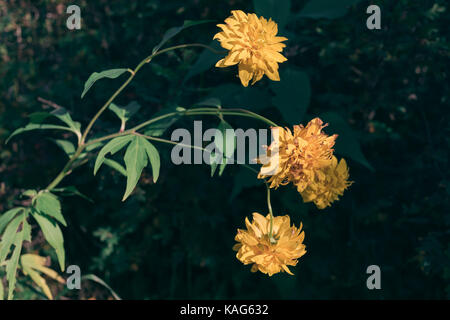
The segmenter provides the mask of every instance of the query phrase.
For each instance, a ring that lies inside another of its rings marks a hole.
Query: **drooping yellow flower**
[[[349,181],[349,171],[345,160],[341,159],[338,163],[337,157],[333,156],[332,161],[330,165],[322,169],[323,175],[317,176],[313,182],[309,184],[301,193],[304,202],[309,202],[313,201],[320,210],[332,205],[331,203],[339,199],[339,196],[342,196],[344,192],[353,182]]]
[[[321,169],[331,164],[333,153],[333,148],[337,134],[329,136],[321,130],[328,125],[318,118],[315,118],[308,123],[306,127],[302,125],[295,125],[293,134],[288,128],[272,127],[272,135],[274,140],[268,148],[266,156],[260,157],[259,162],[263,164],[258,175],[260,179],[269,178],[270,188],[277,188],[281,185],[285,185],[291,182],[296,186],[298,191],[302,192],[310,182],[314,180],[316,177],[323,178],[323,172]]]
[[[258,18],[256,14],[247,14],[240,10],[234,10],[229,18],[225,19],[225,24],[217,24],[223,30],[216,34],[213,39],[218,39],[222,47],[230,51],[228,55],[216,63],[216,67],[226,67],[238,64],[239,72],[239,77],[243,86],[247,87],[250,80],[252,80],[252,85],[263,77],[264,73],[270,79],[276,81],[280,81],[278,70],[278,64],[287,60],[281,53],[286,44],[281,43],[288,38],[276,36],[278,31],[278,27],[276,23],[270,19],[268,20],[263,17]]]
[[[274,274],[284,271],[293,276],[293,274],[288,267],[297,265],[298,259],[306,253],[306,246],[303,244],[304,236],[301,223],[299,228],[290,225],[290,219],[288,215],[273,217],[272,235],[276,242],[271,242],[269,238],[270,226],[270,215],[265,216],[254,212],[252,224],[246,217],[245,222],[247,230],[243,230],[239,229],[235,239],[238,243],[234,245],[233,250],[237,252],[236,256],[244,265],[253,264],[251,270],[253,272],[260,271],[271,276]]]

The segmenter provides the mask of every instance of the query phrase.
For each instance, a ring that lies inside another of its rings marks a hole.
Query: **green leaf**
[[[140,136],[135,136],[126,151],[124,158],[127,175],[127,184],[125,193],[123,197],[122,201],[126,200],[137,184],[142,172],[143,168],[148,165],[148,158],[152,166],[153,174],[153,180],[155,183],[159,175],[160,161],[159,153],[153,145],[144,138]]]
[[[219,162],[220,157],[213,152],[211,152],[210,155],[210,159],[211,173],[211,177],[213,177],[218,165],[220,161]]]
[[[17,207],[12,209],[11,209],[4,213],[0,216],[0,234],[1,234],[6,226],[20,211],[24,210],[24,208],[22,207]]]
[[[145,135],[157,137],[163,135],[165,131],[181,117],[181,115],[175,115],[170,117],[164,118],[149,125],[144,128],[146,128]],[[168,107],[170,108],[165,108],[159,111],[152,116],[152,118],[156,118],[170,113],[177,112],[181,112],[187,109],[180,107]]]
[[[200,102],[195,104],[195,105],[200,106],[210,106],[217,107],[217,108],[221,107],[221,103],[220,99],[214,98],[208,98]]]
[[[24,235],[23,236],[23,240],[26,241],[31,242],[31,225],[24,219],[22,228],[23,228]]]
[[[80,133],[81,123],[73,121],[70,115],[66,109],[62,108],[58,108],[50,113],[46,112],[36,112],[29,115],[30,123],[24,127],[16,129],[8,138],[6,141],[7,144],[11,138],[18,134],[28,131],[39,129],[50,129],[63,130],[70,131],[74,133],[79,137],[81,137],[81,131]],[[59,125],[51,124],[42,124],[43,121],[50,117],[55,117],[67,125],[67,127]]]
[[[96,161],[94,167],[94,174],[95,176],[98,170],[105,160],[105,156],[109,153],[114,154],[120,150],[127,144],[134,139],[135,136],[131,135],[125,135],[127,136],[122,136],[115,138],[107,143],[100,151],[96,159]]]
[[[143,140],[142,142],[146,151],[149,160],[152,168],[152,172],[153,180],[154,184],[158,180],[160,168],[160,156],[158,150],[147,140],[141,137],[138,137]]]
[[[46,119],[50,117],[54,117],[58,119],[64,123],[75,132],[79,132],[81,127],[80,123],[75,121],[71,118],[70,113],[64,108],[60,107],[49,113],[47,112],[35,112],[29,115],[30,123],[39,124],[40,124]]]
[[[61,212],[61,206],[60,202],[57,197],[57,196],[47,191],[39,193],[33,201],[33,205],[36,210],[40,213],[42,213],[52,217],[65,226],[68,226]]]
[[[8,283],[8,300],[12,300],[15,287],[16,283],[16,276],[20,255],[25,234],[25,229],[21,229],[23,230],[16,234],[14,241],[15,248],[11,257],[8,261],[6,267],[6,272]]]
[[[95,275],[93,274],[88,274],[83,276],[82,275],[82,280],[90,280],[96,282],[100,284],[109,290],[114,298],[117,300],[122,300],[112,288],[108,285],[101,279]]]
[[[0,281],[0,301],[4,300],[4,290],[3,283],[4,282]]]
[[[19,226],[22,222],[24,217],[24,213],[22,213],[14,218],[8,225],[6,228],[1,240],[0,245],[0,264],[4,262],[6,258],[15,239],[17,231]]]
[[[219,125],[217,129],[222,135],[222,140],[219,135],[215,136],[214,142],[218,149],[222,154],[222,160],[220,164],[219,171],[219,176],[221,176],[228,162],[228,158],[232,156],[235,150],[236,146],[236,137],[233,131],[233,134],[227,134],[226,131],[228,129],[234,130],[226,121],[222,120]],[[215,172],[212,172],[212,176],[213,174]]]
[[[64,271],[65,269],[65,259],[64,242],[63,235],[59,226],[48,218],[42,215],[35,211],[31,211],[33,216],[39,225],[48,243],[55,249],[58,259],[61,270]]]
[[[85,97],[84,96],[92,86],[95,82],[103,78],[115,79],[124,73],[128,71],[128,69],[123,68],[119,68],[117,69],[112,69],[100,72],[101,73],[95,72],[88,78],[88,79],[85,84],[84,89],[81,95],[81,98]]]
[[[291,0],[253,0],[254,7],[257,14],[267,19],[272,18],[278,25],[279,29],[283,29],[288,21],[291,7]]]
[[[59,139],[51,139],[51,141],[52,141],[65,152],[67,156],[71,157],[75,152],[76,151],[75,147],[73,143],[67,140]]]
[[[232,191],[230,197],[230,201],[231,201],[244,189],[248,188],[262,185],[264,180],[260,179],[257,179],[257,174],[245,168],[240,168],[237,174],[234,175],[234,183]]]
[[[25,191],[21,194],[21,196],[25,196],[30,198],[34,198],[37,194],[37,191],[35,190],[30,189]]]
[[[167,30],[163,37],[162,41],[156,46],[152,49],[152,54],[154,54],[169,40],[183,30],[189,27],[197,25],[214,21],[215,20],[207,20],[193,21],[188,20],[184,21],[183,25],[179,27],[174,27]]]
[[[204,49],[202,53],[201,53],[196,61],[189,70],[187,74],[183,80],[183,84],[193,77],[206,71],[214,67],[217,62],[225,56],[225,53],[217,54],[208,49]],[[214,40],[208,45],[212,48],[218,51],[223,50],[218,41]]]
[[[134,102],[130,102],[127,106],[122,107],[117,105],[113,103],[110,104],[108,108],[117,115],[119,119],[123,122],[127,122],[132,116],[138,112],[141,107],[136,101],[132,101]]]
[[[59,108],[49,113],[53,116],[57,118],[61,121],[68,125],[68,127],[72,129],[74,132],[78,133],[80,132],[81,124],[78,122],[73,121],[68,111],[64,108]]]
[[[134,137],[127,149],[124,158],[127,174],[127,184],[125,193],[122,200],[123,201],[129,196],[134,189],[141,175],[143,169],[148,163],[146,152],[141,139]]]
[[[55,188],[51,190],[54,192],[60,193],[61,196],[78,196],[88,201],[93,202],[93,200],[88,197],[80,192],[75,186],[66,186],[68,187],[59,188]]]
[[[30,123],[24,127],[16,129],[7,139],[6,142],[7,144],[10,140],[10,139],[19,134],[25,132],[33,130],[41,129],[42,130],[47,130],[51,129],[62,130],[73,132],[74,131],[70,128],[64,126],[49,124],[40,124]]]
[[[321,18],[325,18],[332,19],[341,17],[345,15],[349,7],[361,1],[362,0],[338,0],[340,1],[332,0],[310,0],[301,11],[298,17],[303,18],[312,18],[316,19]]]
[[[107,165],[120,173],[125,176],[127,176],[127,173],[124,167],[119,163],[118,162],[111,159],[105,159],[104,162]]]
[[[339,114],[332,112],[326,112],[319,116],[324,122],[329,123],[329,126],[325,128],[325,131],[330,134],[338,134],[335,147],[336,153],[342,156],[347,157],[363,165],[372,171],[375,171],[366,158],[362,152],[358,141],[355,134],[351,128],[343,118]]]
[[[47,118],[52,116],[52,114],[48,112],[35,112],[28,115],[29,120],[30,118],[30,123],[34,123],[38,124],[43,122]]]
[[[281,81],[271,83],[271,87],[275,94],[275,96],[272,100],[273,104],[279,109],[284,119],[285,120],[292,125],[300,123],[303,119],[310,102],[311,91],[309,79],[307,75],[304,72],[291,69],[288,69],[281,73]]]
[[[23,254],[20,258],[20,263],[24,274],[30,276],[35,283],[35,284],[39,286],[47,297],[49,300],[53,299],[51,292],[45,280],[40,274],[41,273],[57,281],[62,284],[66,284],[64,280],[56,271],[46,267],[46,258],[33,254]]]

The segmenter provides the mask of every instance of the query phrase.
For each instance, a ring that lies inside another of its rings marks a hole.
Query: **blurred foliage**
[[[332,208],[320,211],[311,204],[304,204],[294,188],[281,188],[272,195],[275,214],[290,214],[297,226],[302,220],[306,236],[307,253],[292,270],[296,276],[253,274],[237,260],[232,249],[236,229],[244,227],[244,217],[255,211],[266,212],[264,186],[243,179],[239,166],[228,166],[221,177],[211,178],[209,166],[176,166],[170,163],[170,146],[157,145],[162,157],[160,179],[153,185],[151,170],[145,170],[136,190],[126,202],[121,202],[125,177],[105,166],[93,177],[93,161],[82,167],[64,181],[64,185],[74,185],[94,202],[74,197],[64,198],[63,211],[68,227],[64,229],[67,264],[78,264],[84,274],[95,273],[125,299],[221,298],[326,299],[404,299],[413,298],[436,299],[450,298],[450,178],[449,174],[450,142],[449,107],[450,9],[446,0],[405,1],[342,1],[320,0],[301,1],[243,0],[211,1],[202,0],[94,1],[81,0],[82,29],[71,31],[66,28],[66,8],[72,1],[42,0],[0,0],[0,213],[20,203],[19,194],[28,189],[44,187],[59,171],[68,158],[47,136],[62,136],[46,132],[23,134],[5,145],[6,138],[17,128],[27,123],[26,115],[49,107],[41,102],[44,98],[65,107],[75,120],[85,125],[121,82],[109,79],[100,81],[80,100],[84,84],[91,73],[109,69],[133,67],[159,43],[165,31],[187,20],[211,19],[221,23],[233,8],[272,17],[280,24],[280,34],[289,38],[285,52],[288,61],[280,65],[282,82],[273,84],[264,79],[251,88],[241,88],[235,70],[211,67],[219,57],[194,47],[156,57],[115,101],[122,107],[135,100],[142,106],[139,117],[147,119],[162,109],[176,106],[189,107],[209,97],[219,98],[224,106],[248,107],[287,127],[320,116],[330,122],[328,133],[339,133],[337,152],[348,159],[353,185]],[[111,298],[108,290],[98,284],[84,281],[82,291],[70,290],[49,278],[47,282],[55,298]],[[196,26],[170,40],[170,44],[195,42],[209,44],[218,29],[211,23]],[[26,245],[27,252],[51,256],[55,269],[57,259],[37,227],[33,226],[33,241]],[[18,280],[17,299],[37,299],[46,296],[22,273]],[[368,30],[366,9],[369,4],[379,4],[382,15],[382,30]],[[366,268],[372,264],[380,265],[382,273],[382,290],[368,290]],[[121,126],[111,111],[99,120],[97,132],[109,132]],[[227,118],[232,127],[263,127],[252,120]],[[190,128],[193,119],[181,119],[176,125]],[[219,121],[204,116],[204,122],[215,128]]]

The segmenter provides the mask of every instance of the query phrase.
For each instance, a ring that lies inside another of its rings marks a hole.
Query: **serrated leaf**
[[[183,25],[179,27],[174,27],[167,30],[163,36],[163,38],[160,43],[153,48],[152,53],[153,54],[154,54],[169,40],[183,30],[189,27],[205,23],[212,22],[215,20],[207,20],[193,21],[187,20],[185,21],[184,21]]]
[[[338,18],[344,16],[347,11],[349,7],[361,1],[362,0],[338,0],[340,1],[332,0],[310,0],[304,7],[301,11],[298,17],[303,18],[312,18],[316,19],[321,18],[326,18],[331,19]]]
[[[0,234],[1,234],[8,223],[12,221],[12,219],[21,211],[25,209],[22,207],[17,207],[7,211],[0,216]]]
[[[8,225],[6,228],[1,240],[0,245],[0,264],[4,262],[10,250],[13,243],[14,243],[17,232],[19,226],[22,222],[24,217],[23,213],[14,218]]]
[[[23,228],[19,233],[16,234],[14,241],[15,248],[11,257],[8,261],[6,267],[6,271],[8,283],[8,300],[12,300],[16,282],[16,274],[19,262],[20,254],[22,249],[22,245],[24,238],[25,233]]]
[[[285,120],[292,125],[300,123],[303,119],[310,102],[311,91],[309,77],[304,72],[291,69],[288,69],[280,73],[281,82],[277,82],[271,83],[271,87],[275,94],[274,98],[272,100],[273,103],[280,111],[284,119]]]
[[[95,82],[101,79],[105,78],[114,79],[118,77],[124,73],[128,71],[128,69],[122,68],[118,68],[116,69],[112,69],[103,71],[99,73],[98,72],[94,72],[88,79],[85,84],[84,89],[81,95],[82,99]]]
[[[136,101],[134,101],[125,106],[119,106],[113,103],[110,104],[108,108],[117,115],[117,116],[121,121],[126,122],[135,114],[138,112],[141,107]]]
[[[33,202],[34,208],[40,213],[42,213],[52,217],[65,226],[68,226],[61,212],[61,205],[59,200],[56,195],[46,191],[40,193],[34,198]]]
[[[336,141],[335,149],[337,154],[347,157],[363,165],[372,171],[374,171],[374,169],[367,160],[362,151],[360,147],[359,141],[356,139],[356,135],[346,121],[338,114],[334,112],[327,112],[320,115],[319,116],[324,122],[329,123],[329,126],[324,129],[331,134],[338,134]]]
[[[291,7],[291,0],[253,0],[254,7],[257,14],[267,19],[272,18],[278,25],[279,29],[283,29],[288,21]]]
[[[95,176],[98,170],[105,160],[105,156],[109,153],[112,155],[119,151],[120,150],[124,147],[131,141],[133,140],[135,136],[131,135],[125,135],[127,136],[123,136],[115,138],[107,143],[100,151],[96,159],[96,161],[94,167],[94,174]]]
[[[155,122],[145,127],[146,128],[145,135],[157,137],[163,135],[165,131],[181,117],[181,115],[173,115],[175,116],[168,117]],[[185,111],[186,109],[179,107],[170,107],[161,110],[154,114],[151,118],[156,118],[170,113],[177,112]]]
[[[35,211],[31,211],[33,216],[39,225],[48,243],[55,249],[58,259],[59,264],[62,271],[66,270],[65,269],[65,261],[64,240],[63,235],[61,230],[57,223],[50,220],[46,217],[42,215]]]
[[[32,254],[23,254],[20,259],[22,269],[25,275],[29,275],[36,284],[41,288],[49,300],[53,299],[51,292],[44,278],[40,276],[39,272],[43,273],[62,284],[65,283],[64,279],[55,271],[45,266],[47,258]]]

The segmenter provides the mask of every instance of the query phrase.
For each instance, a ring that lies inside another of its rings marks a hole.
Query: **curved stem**
[[[57,186],[61,180],[63,180],[70,168],[73,163],[79,156],[84,149],[85,146],[81,145],[72,156],[61,171],[57,176],[45,189],[47,190],[51,190]]]
[[[270,216],[270,222],[269,239],[270,243],[272,243],[272,244],[276,243],[276,240],[273,236],[273,218],[274,220],[273,214],[270,197],[270,187],[269,187],[266,182],[267,192],[267,203]]]
[[[207,45],[196,43],[192,44],[185,44],[169,47],[154,53],[142,60],[134,70],[128,69],[128,72],[130,72],[130,76],[123,84],[107,101],[99,110],[89,123],[81,138],[80,143],[81,145],[84,144],[86,138],[88,133],[89,133],[93,126],[96,121],[100,116],[117,96],[119,95],[122,90],[126,88],[131,81],[135,76],[137,72],[141,69],[144,64],[148,63],[155,57],[159,55],[173,50],[185,48],[190,47],[201,47],[206,48],[211,51],[217,53],[221,53]]]
[[[250,111],[248,112],[242,112],[248,110],[242,109],[229,109],[203,108],[194,108],[188,110],[176,112],[169,113],[146,121],[130,129],[112,134],[99,138],[90,141],[85,144],[86,146],[106,140],[133,133],[142,128],[153,123],[166,118],[178,115],[192,116],[199,115],[218,115],[218,114],[239,116],[248,117],[263,121],[268,124],[273,126],[277,126],[274,122],[264,117]],[[235,111],[229,111],[231,110],[237,110]]]
[[[194,145],[189,145],[181,143],[176,142],[169,140],[161,138],[154,137],[141,134],[135,132],[134,134],[141,136],[147,139],[164,143],[170,144],[177,145],[190,148],[197,149],[208,152],[211,152],[205,148],[196,146]],[[258,174],[258,171],[252,168],[252,167],[245,164],[240,164],[244,167],[248,169],[257,174]]]
[[[83,145],[88,134],[96,121],[111,103],[120,93],[131,81],[134,77],[136,72],[136,69],[134,70],[126,81],[108,100],[99,110],[91,120],[85,130],[82,136],[80,141],[80,145]]]
[[[192,148],[194,149],[198,149],[203,151],[207,151],[205,148],[193,145],[190,145],[177,142],[161,138],[145,135],[137,133],[133,133],[135,134],[143,137],[149,140],[151,140],[169,144],[178,145],[184,147]]]
[[[206,45],[197,43],[192,44],[185,44],[169,47],[162,50],[156,52],[147,57],[138,64],[134,70],[128,69],[128,72],[130,72],[130,76],[122,85],[106,102],[98,111],[90,121],[87,126],[79,140],[78,148],[74,154],[69,160],[61,171],[53,181],[48,185],[46,189],[50,190],[57,186],[64,178],[75,160],[77,159],[86,146],[85,141],[88,134],[96,121],[100,116],[106,109],[110,104],[128,85],[135,76],[137,72],[141,69],[144,64],[148,63],[155,57],[163,53],[177,49],[185,48],[190,47],[202,47],[216,53],[222,53]]]
[[[205,48],[210,51],[217,54],[222,54],[228,52],[226,51],[222,51],[216,50],[211,47],[210,46],[199,43],[194,43],[190,44],[184,44],[170,47],[156,52],[153,56],[154,57],[160,54],[176,49],[178,49],[190,47],[201,47]]]

